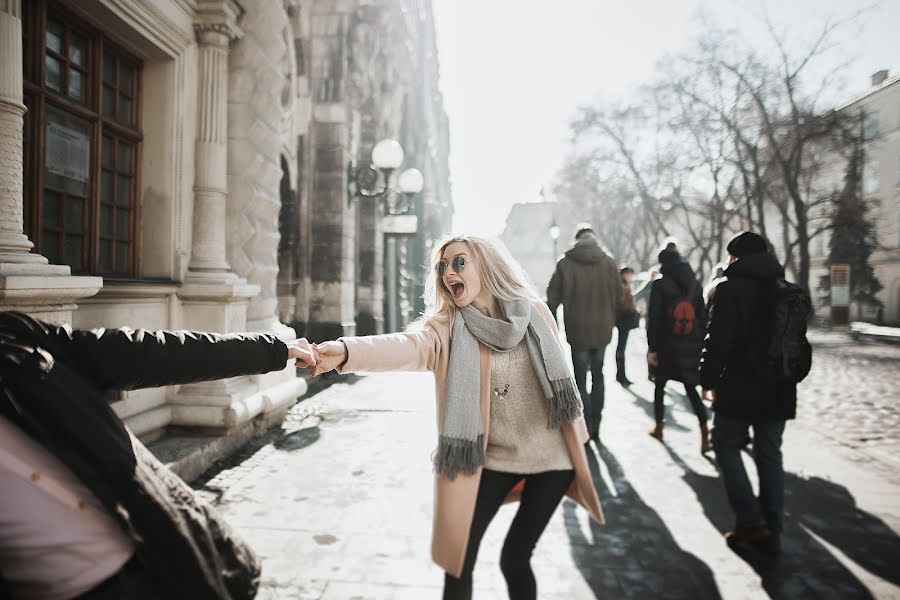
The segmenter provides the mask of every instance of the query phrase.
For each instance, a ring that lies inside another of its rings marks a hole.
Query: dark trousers
[[[535,600],[537,596],[537,584],[530,565],[531,554],[556,508],[574,478],[574,470],[550,471],[536,474],[522,475],[484,469],[482,473],[462,572],[459,578],[445,574],[443,600],[468,600],[472,598],[472,574],[483,535],[510,490],[521,480],[526,480],[519,507],[505,539],[500,558],[500,567],[507,584],[510,600]]]
[[[616,349],[615,353],[617,373],[617,379],[622,379],[626,378],[625,359],[626,361],[626,347],[630,332],[630,329],[626,329],[621,327],[617,327],[618,337]]]
[[[603,369],[605,347],[581,351],[572,351],[573,368],[575,380],[583,403],[585,421],[593,438],[597,438],[605,400]],[[587,390],[586,377],[590,369],[592,380],[592,388],[590,394]]]
[[[91,590],[80,595],[73,600],[162,600],[165,596],[158,591],[147,572],[135,555],[115,574]]]
[[[712,443],[728,498],[736,517],[736,526],[743,527],[766,525],[773,534],[779,535],[783,528],[784,486],[784,476],[781,447],[785,421],[754,423],[716,412],[712,434]],[[759,478],[759,497],[755,496],[742,460],[741,451],[745,444],[749,427],[753,427],[753,456]]]
[[[693,411],[701,424],[705,424],[708,420],[708,416],[706,408],[703,404],[695,386],[685,385],[685,392],[691,404]],[[655,381],[656,384],[654,396],[654,412],[655,420],[659,423],[664,421],[665,413],[664,401],[665,391],[665,387],[668,380],[664,380],[657,378]]]

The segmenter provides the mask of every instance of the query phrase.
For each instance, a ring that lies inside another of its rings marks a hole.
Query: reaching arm
[[[441,336],[431,323],[426,323],[420,331],[356,337],[345,337],[333,342],[327,342],[316,346],[320,359],[312,373],[316,376],[336,368],[340,373],[357,372],[413,371],[434,370],[442,345]]]
[[[21,342],[42,348],[52,356],[54,361],[62,361],[80,372],[102,389],[131,389],[191,383],[244,375],[264,373],[285,368],[289,356],[286,344],[270,334],[220,334],[185,331],[154,331],[128,328],[114,329],[74,330],[66,327],[41,322],[19,312],[3,316],[0,330]],[[296,350],[293,356],[302,356]]]

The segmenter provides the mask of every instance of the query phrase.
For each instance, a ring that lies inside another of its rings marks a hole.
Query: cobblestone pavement
[[[846,334],[812,331],[809,336],[814,346],[813,368],[809,376],[799,387],[798,419],[803,425],[814,429],[841,443],[900,467],[900,345],[861,341],[856,341]]]
[[[785,432],[786,518],[783,559],[775,563],[753,553],[738,555],[723,543],[721,535],[733,522],[713,463],[700,455],[696,420],[682,394],[670,393],[665,445],[646,435],[652,420],[652,386],[644,380],[627,390],[612,382],[612,360],[607,360],[607,398],[600,449],[592,446],[590,461],[609,524],[590,523],[585,512],[567,499],[560,504],[532,559],[543,599],[640,598],[900,598],[900,572],[895,568],[900,551],[900,482],[878,457],[862,452],[861,427],[840,427],[841,418],[822,419],[818,428],[794,421]],[[428,374],[384,374],[346,378],[294,407],[284,425],[194,483],[255,547],[264,560],[262,599],[439,599],[443,573],[429,560],[432,490],[430,455],[435,443],[432,377]],[[485,537],[475,574],[476,599],[506,598],[498,565],[499,549],[516,507],[503,507]],[[850,356],[861,356],[840,340],[825,349],[817,339],[817,366],[832,382],[871,380],[853,371],[860,366],[889,376],[889,361],[866,357],[867,363],[850,363]],[[836,412],[836,396],[803,391],[801,416],[814,406]],[[632,379],[642,379],[642,343],[639,335],[631,349]],[[873,405],[888,407],[896,398],[880,398],[877,391],[866,392]],[[849,376],[832,372],[842,365]],[[871,427],[864,410],[860,422]]]

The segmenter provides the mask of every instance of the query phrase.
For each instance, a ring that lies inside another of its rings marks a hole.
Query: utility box
[[[830,274],[831,304],[831,319],[832,327],[845,328],[849,326],[850,320],[850,297],[851,267],[847,264],[832,264]]]

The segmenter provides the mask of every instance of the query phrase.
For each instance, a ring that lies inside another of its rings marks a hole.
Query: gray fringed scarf
[[[533,366],[549,404],[549,429],[557,429],[564,423],[574,421],[582,412],[581,399],[558,342],[550,326],[530,300],[500,303],[506,319],[496,319],[486,316],[470,305],[457,310],[452,329],[448,379],[439,444],[434,461],[435,471],[452,479],[459,473],[472,474],[484,463],[483,430],[480,407],[480,372],[479,341],[495,351],[504,352],[512,350],[525,338]]]

